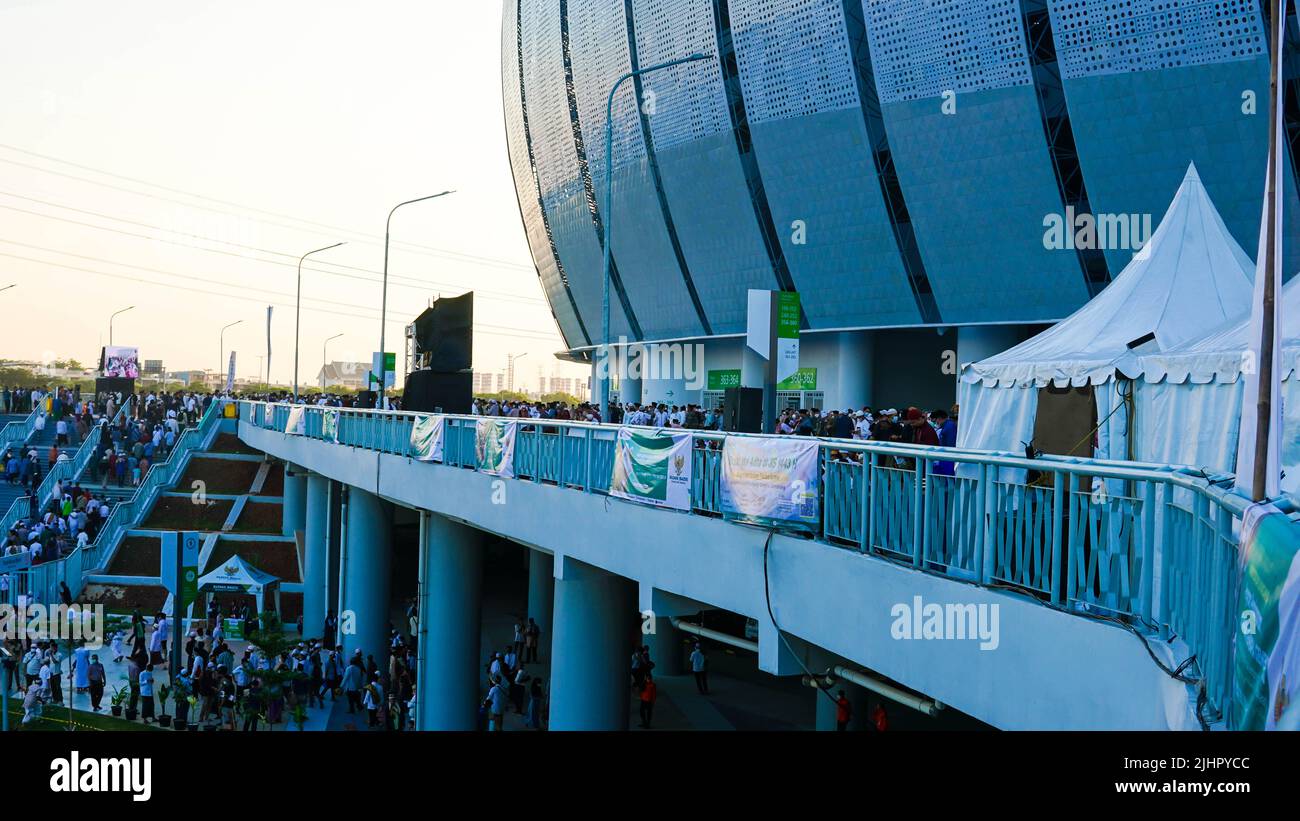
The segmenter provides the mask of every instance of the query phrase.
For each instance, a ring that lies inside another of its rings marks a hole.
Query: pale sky
[[[313,383],[322,360],[322,342],[331,335],[329,359],[367,361],[378,348],[382,238],[387,211],[401,201],[454,188],[452,196],[399,209],[393,224],[386,348],[401,352],[401,330],[434,296],[476,291],[475,369],[505,371],[507,354],[526,353],[516,383],[534,387],[539,373],[584,377],[586,369],[552,359],[562,345],[533,269],[522,228],[505,146],[499,67],[501,9],[498,0],[274,0],[189,0],[0,0],[0,77],[5,77],[0,115],[0,286],[18,284],[0,295],[0,359],[96,361],[113,311],[135,305],[114,321],[113,343],[138,347],[142,359],[163,359],[168,370],[219,367],[219,328],[243,320],[225,333],[225,351],[238,350],[240,376],[256,376],[266,348],[266,305],[275,303],[271,377],[286,384],[293,376],[295,261],[304,252],[342,240],[349,243],[309,261],[304,271],[300,382]]]

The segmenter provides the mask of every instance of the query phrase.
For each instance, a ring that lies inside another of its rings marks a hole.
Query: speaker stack
[[[403,409],[425,412],[469,414],[472,406],[472,356],[473,292],[458,297],[441,299],[414,320],[417,359],[422,368],[407,375],[402,402]]]

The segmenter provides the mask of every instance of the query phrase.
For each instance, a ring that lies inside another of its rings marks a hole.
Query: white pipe
[[[702,637],[717,641],[744,650],[755,653],[759,653],[759,646],[757,642],[749,641],[732,635],[702,627],[696,624],[680,620],[676,618],[670,618],[670,622],[676,629]]]
[[[898,703],[911,708],[929,716],[935,715],[944,706],[937,701],[909,693],[859,671],[837,665],[831,669],[834,676],[886,697]],[[815,681],[809,681],[810,686],[817,686]]]

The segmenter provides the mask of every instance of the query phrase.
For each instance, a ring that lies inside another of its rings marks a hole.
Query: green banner
[[[322,427],[322,432],[323,438],[327,441],[335,443],[339,443],[339,426],[340,414],[338,410],[332,409],[327,409],[323,412]]]
[[[692,453],[693,436],[688,433],[667,432],[643,433],[620,427],[616,444],[610,488],[611,496],[649,505],[690,511],[693,466]]]
[[[414,458],[420,461],[430,462],[443,460],[443,453],[444,416],[418,416],[412,428],[410,442]]]
[[[778,339],[798,339],[800,330],[800,295],[796,292],[782,291],[777,294],[778,303],[777,312],[777,331],[776,335]]]
[[[707,389],[715,391],[729,388],[740,387],[741,383],[741,369],[725,369],[723,370],[709,370],[707,373]]]
[[[728,437],[723,449],[720,489],[721,508],[725,518],[770,527],[782,527],[813,531],[820,521],[818,498],[820,475],[817,440],[804,439],[774,439],[750,437]]]
[[[224,636],[225,641],[238,640],[242,640],[245,638],[244,631],[244,620],[235,618],[225,618],[222,623]]]
[[[1248,508],[1241,527],[1241,555],[1244,559],[1238,604],[1238,630],[1235,645],[1231,728],[1239,730],[1300,729],[1300,550],[1300,529],[1272,504],[1258,504]]]
[[[174,610],[174,614],[183,614],[188,606],[198,600],[198,562],[203,540],[202,533],[192,532],[182,532],[180,539],[181,558],[180,597],[179,606]]]
[[[506,478],[514,478],[513,461],[517,421],[491,418],[477,420],[475,432],[475,449],[477,471]]]
[[[817,368],[813,367],[798,368],[795,373],[778,384],[777,389],[783,391],[812,391],[817,389]]]

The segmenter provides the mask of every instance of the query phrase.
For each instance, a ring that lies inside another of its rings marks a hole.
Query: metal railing
[[[821,459],[819,541],[909,564],[918,571],[1019,591],[1065,611],[1122,622],[1142,634],[1180,637],[1196,655],[1209,701],[1223,711],[1229,698],[1236,582],[1236,532],[1247,502],[1223,487],[1232,477],[1208,477],[1184,467],[1061,457],[1026,458],[1018,454],[854,440],[817,439]],[[517,479],[600,493],[608,492],[618,426],[555,420],[518,419],[514,467]],[[417,413],[303,406],[305,437],[325,440],[325,414],[338,414],[331,442],[411,458],[410,433]],[[719,516],[722,453],[728,438],[755,435],[692,431],[695,443],[691,515]],[[474,428],[481,417],[445,415],[443,467],[475,470]],[[283,433],[292,406],[241,401],[240,421]],[[1158,598],[1154,586],[1158,569],[1161,581]]]
[[[36,405],[24,420],[16,422],[9,422],[0,431],[0,453],[12,445],[25,443],[34,431],[36,419],[39,413],[39,405]]]
[[[119,503],[115,506],[93,542],[61,559],[38,564],[26,571],[28,589],[36,591],[44,602],[56,601],[58,582],[67,582],[74,597],[80,592],[85,574],[102,569],[117,542],[146,515],[165,489],[175,484],[183,474],[193,453],[201,448],[219,424],[225,400],[213,400],[198,424],[185,430],[177,440],[166,460],[152,464],[131,499]]]

